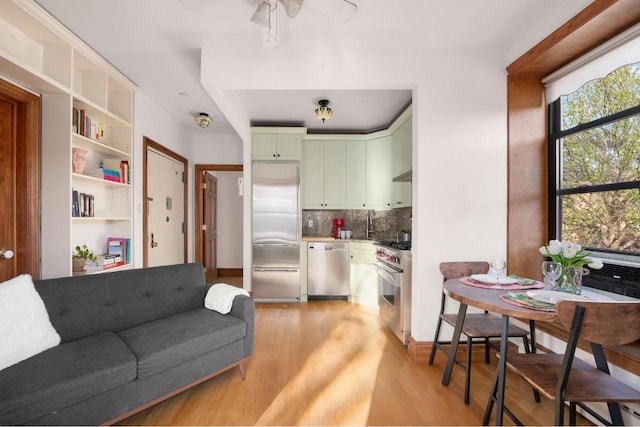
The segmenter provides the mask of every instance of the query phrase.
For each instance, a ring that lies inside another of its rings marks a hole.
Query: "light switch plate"
[[[313,221],[314,220],[310,219],[308,221],[308,227],[313,227]]]

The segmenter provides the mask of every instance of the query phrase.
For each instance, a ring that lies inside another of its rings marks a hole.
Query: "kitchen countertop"
[[[332,241],[346,242],[367,243],[373,243],[371,244],[379,243],[375,240],[359,239],[337,239],[333,237],[329,236],[304,236],[300,239],[303,241],[312,242],[317,241],[315,242]]]

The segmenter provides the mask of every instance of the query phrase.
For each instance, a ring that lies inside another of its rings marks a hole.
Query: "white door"
[[[183,164],[148,147],[147,158],[147,190],[148,212],[147,241],[149,245],[147,249],[149,267],[163,265],[185,263],[184,230],[184,168]]]

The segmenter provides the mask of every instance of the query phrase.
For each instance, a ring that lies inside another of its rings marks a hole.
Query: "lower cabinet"
[[[378,308],[378,288],[377,273],[374,264],[376,259],[374,243],[358,242],[350,242],[350,283],[351,293],[350,302]]]

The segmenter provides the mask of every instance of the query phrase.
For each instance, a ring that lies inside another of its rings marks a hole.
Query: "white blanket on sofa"
[[[238,295],[250,296],[248,292],[242,288],[223,283],[219,283],[211,286],[206,294],[204,304],[206,308],[220,312],[222,314],[226,314],[230,312],[232,308],[234,298]]]
[[[0,370],[4,369],[53,347],[60,343],[60,337],[52,325],[46,308],[40,296],[35,289],[31,276],[26,273],[4,282],[0,283]]]

